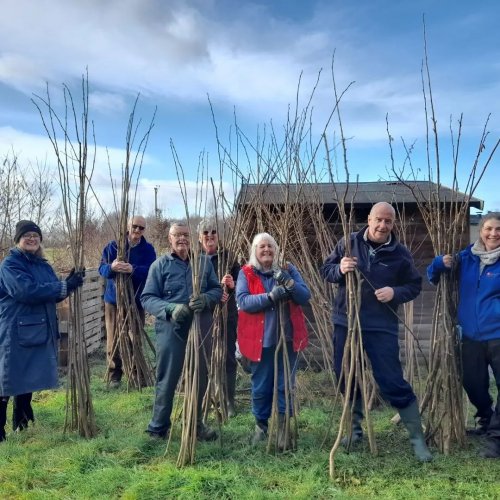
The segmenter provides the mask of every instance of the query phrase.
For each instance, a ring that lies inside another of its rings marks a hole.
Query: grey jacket
[[[166,309],[169,304],[187,304],[193,292],[192,279],[192,270],[190,260],[184,261],[169,253],[157,259],[151,266],[141,298],[144,309],[156,318],[155,329],[157,334],[165,333],[172,331],[182,338],[186,339],[192,322],[192,316],[182,323],[173,321]],[[200,255],[200,293],[205,294],[208,299],[208,304],[202,314],[212,316],[211,307],[220,301],[222,294],[222,289],[209,259],[204,255]]]

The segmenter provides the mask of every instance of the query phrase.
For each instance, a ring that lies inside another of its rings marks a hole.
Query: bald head
[[[388,202],[380,202],[373,205],[373,206],[368,217],[368,238],[375,243],[385,243],[389,240],[395,221],[395,210]]]
[[[369,217],[373,215],[374,212],[377,212],[382,210],[385,211],[390,211],[394,220],[396,218],[396,214],[395,210],[392,205],[386,202],[378,202],[372,206],[369,216]]]

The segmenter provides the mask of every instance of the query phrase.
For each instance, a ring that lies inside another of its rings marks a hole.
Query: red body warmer
[[[261,361],[265,315],[264,311],[255,313],[249,313],[239,310],[238,317],[238,342],[240,353],[252,361]],[[301,307],[289,300],[288,302],[290,313],[290,317],[293,329],[293,348],[295,352],[303,351],[308,344],[308,335],[303,312]],[[247,279],[249,291],[251,295],[266,293],[263,283],[252,267],[246,264],[242,269]]]

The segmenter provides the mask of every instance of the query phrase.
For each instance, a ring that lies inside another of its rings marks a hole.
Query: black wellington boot
[[[361,443],[363,436],[363,431],[361,423],[363,419],[363,414],[362,401],[360,398],[355,401],[353,409],[352,420],[352,433],[347,435],[342,438],[341,443],[344,448],[348,448],[356,445]]]
[[[227,407],[228,417],[231,418],[236,415],[235,402],[236,377],[236,376],[236,372],[232,373],[227,373]]]
[[[28,423],[30,420],[34,423],[34,415],[33,410],[31,405],[32,393],[25,393],[27,394],[18,395],[14,397],[13,413],[13,417],[12,426],[14,431],[18,432],[23,430],[28,427]]]
[[[7,407],[9,398],[7,397],[0,397],[0,442],[4,441],[6,438],[5,427],[7,419]]]

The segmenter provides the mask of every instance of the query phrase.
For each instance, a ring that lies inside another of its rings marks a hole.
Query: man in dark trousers
[[[107,339],[107,354],[108,368],[110,372],[110,386],[115,388],[120,386],[122,375],[122,360],[119,350],[114,348],[114,339],[116,324],[116,290],[115,279],[118,273],[130,275],[133,285],[138,310],[144,325],[144,311],[140,300],[140,296],[144,287],[150,266],[156,260],[156,254],[153,246],[145,240],[146,221],[143,216],[137,215],[130,218],[128,230],[126,252],[128,257],[126,261],[117,260],[117,241],[110,241],[103,250],[99,271],[100,275],[107,279],[104,297],[105,307],[105,320]]]
[[[200,313],[200,324],[207,318],[211,319],[213,306],[221,300],[222,290],[212,265],[205,255],[199,255],[199,260],[196,264],[200,288],[198,295],[193,292],[193,266],[190,248],[190,232],[185,223],[178,222],[172,225],[169,232],[169,240],[171,251],[157,259],[151,267],[141,298],[145,310],[155,317],[156,347],[156,379],[155,398],[152,417],[147,429],[150,436],[156,438],[167,438],[171,425],[171,415],[176,388],[183,368],[188,337],[194,313]],[[200,345],[199,368],[198,372],[199,378],[197,404],[197,439],[203,441],[211,441],[217,438],[216,432],[204,424],[201,411],[202,401],[206,389],[207,367],[201,352]]]
[[[416,397],[410,385],[404,378],[399,358],[398,325],[397,309],[399,305],[415,299],[421,291],[421,278],[414,265],[412,257],[408,249],[398,242],[392,230],[395,222],[395,210],[389,203],[381,202],[373,206],[368,217],[368,224],[359,231],[350,235],[351,255],[345,256],[345,238],[341,239],[332,253],[321,268],[321,274],[329,282],[339,284],[333,310],[334,336],[334,366],[337,377],[340,381],[344,348],[347,336],[347,320],[346,307],[347,303],[345,275],[357,268],[362,275],[361,308],[360,317],[363,345],[371,363],[374,377],[385,400],[398,410],[402,420],[408,431],[415,455],[421,461],[429,461],[433,459],[427,447],[422,429],[420,415]],[[358,390],[354,406],[351,443],[359,442],[363,434],[361,424],[363,416],[361,399]]]

